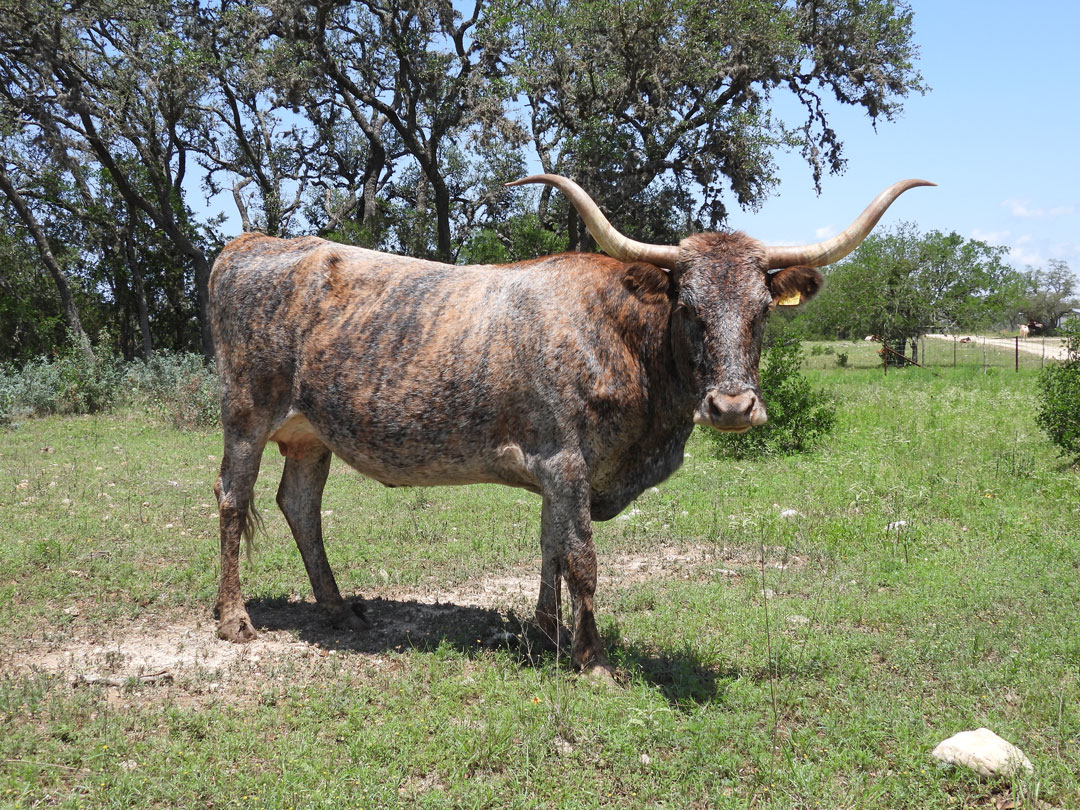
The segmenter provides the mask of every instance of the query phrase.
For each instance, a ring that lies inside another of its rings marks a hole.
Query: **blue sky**
[[[759,212],[733,211],[728,224],[770,244],[815,242],[842,230],[878,192],[899,178],[918,177],[939,183],[939,188],[915,188],[900,197],[882,221],[883,226],[911,220],[924,231],[936,229],[1009,247],[1014,266],[1045,266],[1049,258],[1066,260],[1075,274],[1080,268],[1080,74],[1076,54],[1080,32],[1080,2],[953,2],[949,0],[913,0],[915,38],[921,49],[918,67],[931,90],[924,96],[910,96],[896,122],[879,121],[876,133],[865,115],[833,106],[832,122],[845,144],[846,172],[824,178],[822,196],[815,195],[809,170],[797,155],[780,157],[781,185]]]

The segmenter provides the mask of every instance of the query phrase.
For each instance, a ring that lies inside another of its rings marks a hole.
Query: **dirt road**
[[[1045,341],[1045,356],[1049,359],[1066,360],[1067,356],[1066,348],[1061,338],[1053,338],[1032,337],[1019,340],[1019,350],[1029,354],[1042,355]],[[986,338],[975,335],[954,335],[926,334],[925,338],[951,341],[955,339],[961,340],[966,339],[970,340],[971,344],[981,346],[985,340],[986,345],[1007,349],[1014,349],[1016,344],[1013,338]]]

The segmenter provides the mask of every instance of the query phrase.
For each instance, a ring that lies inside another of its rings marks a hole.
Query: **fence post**
[[[1015,337],[1015,371],[1018,372],[1019,368],[1019,337]]]
[[[958,337],[954,336],[953,357],[953,367],[955,368],[957,365],[957,338]]]
[[[888,368],[888,350],[887,339],[883,337],[882,340],[883,346],[883,350],[882,354],[884,370],[884,375],[887,376]]]
[[[986,339],[984,336],[983,341],[983,371],[985,375],[987,368],[986,362],[987,364],[986,351]]]

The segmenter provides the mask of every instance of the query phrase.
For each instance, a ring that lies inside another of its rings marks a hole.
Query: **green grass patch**
[[[463,807],[976,808],[1013,796],[1024,806],[1080,807],[1080,474],[1060,459],[1034,423],[1035,370],[873,369],[813,356],[806,375],[838,401],[838,426],[816,453],[786,458],[719,460],[707,436],[694,434],[683,470],[619,517],[595,528],[601,567],[597,620],[624,683],[604,689],[568,672],[565,661],[490,642],[490,623],[521,621],[530,608],[471,607],[470,597],[511,572],[538,580],[539,498],[499,486],[389,490],[334,464],[324,502],[328,553],[344,592],[378,597],[368,640],[320,630],[304,569],[273,498],[282,462],[275,448],[267,449],[256,494],[268,526],[241,572],[254,619],[279,646],[185,670],[171,682],[117,687],[71,684],[88,664],[62,662],[81,642],[143,634],[182,654],[186,644],[221,654],[209,614],[217,585],[217,522],[211,487],[221,453],[219,433],[175,431],[133,414],[31,419],[0,437],[0,726],[0,807]],[[1035,776],[995,783],[936,767],[928,752],[945,736],[986,725],[1025,750]],[[378,626],[396,615],[419,621],[423,644]],[[127,663],[105,643],[93,671],[127,673]],[[421,616],[410,594],[446,595]]]

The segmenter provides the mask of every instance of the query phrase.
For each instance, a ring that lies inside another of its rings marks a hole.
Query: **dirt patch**
[[[473,581],[442,587],[384,587],[365,592],[364,608],[371,627],[362,633],[333,629],[312,599],[248,600],[248,608],[260,637],[243,646],[218,639],[208,612],[203,616],[148,614],[126,623],[93,627],[74,625],[69,637],[0,654],[0,665],[11,673],[46,673],[67,678],[77,684],[95,678],[134,679],[166,672],[169,689],[202,694],[250,693],[284,666],[297,674],[310,669],[308,663],[332,656],[351,656],[358,664],[381,661],[412,648],[432,648],[444,644],[471,651],[515,644],[528,636],[538,588],[539,560],[535,564]],[[686,547],[660,546],[643,552],[600,555],[598,590],[601,596],[650,580],[744,576],[759,565],[755,558],[720,547],[699,545]],[[769,562],[770,568],[798,562],[789,558],[783,563]]]

